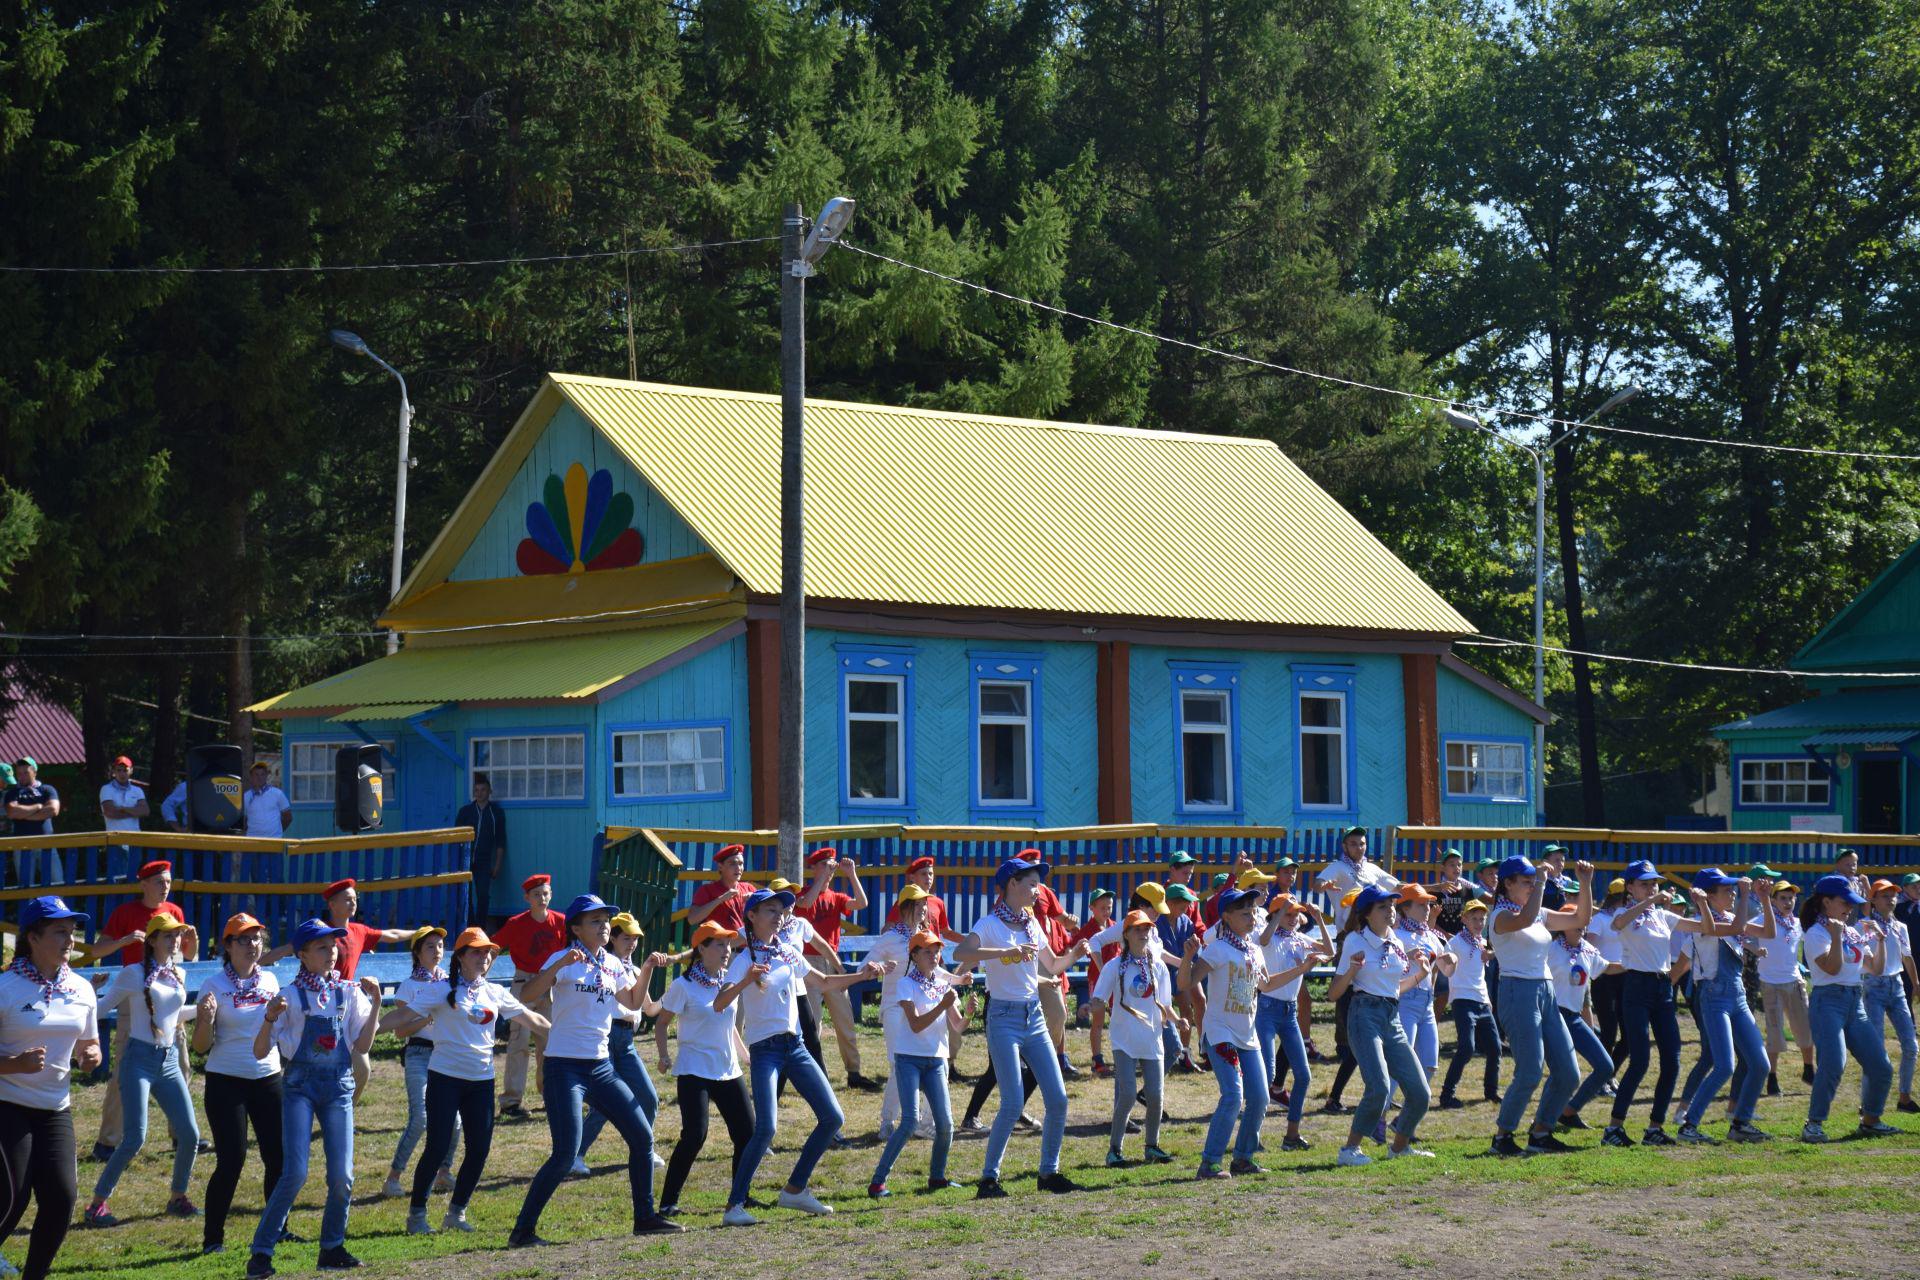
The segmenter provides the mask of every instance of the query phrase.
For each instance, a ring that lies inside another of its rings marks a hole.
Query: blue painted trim
[[[1358,796],[1359,788],[1357,749],[1358,726],[1355,716],[1358,671],[1355,666],[1323,664],[1288,664],[1294,681],[1291,706],[1293,773],[1293,809],[1296,820],[1357,819],[1359,814]],[[1304,800],[1304,785],[1300,698],[1303,693],[1341,696],[1343,700],[1345,804],[1340,805],[1309,805]]]
[[[1741,765],[1746,762],[1760,763],[1773,761],[1799,763],[1806,762],[1806,755],[1774,754],[1732,755],[1730,763],[1731,798],[1734,811],[1829,813],[1837,812],[1840,778],[1831,763],[1817,756],[1813,759],[1826,769],[1829,792],[1828,802],[1824,805],[1744,803],[1741,798]]]
[[[917,646],[837,642],[833,646],[837,676],[838,718],[838,794],[841,821],[883,819],[911,822],[915,821],[915,691],[914,668],[918,653]],[[901,686],[901,745],[900,778],[902,794],[898,799],[864,800],[850,796],[847,683],[854,677],[885,677],[897,679]]]
[[[296,744],[340,744],[351,745],[350,739],[342,735],[324,734],[303,734],[282,737],[282,779],[288,794],[290,806],[298,810],[318,810],[332,813],[333,801],[292,800],[290,770],[292,752],[290,748]],[[357,724],[345,722],[335,722],[359,737],[360,743],[380,745],[383,757],[390,763],[394,773],[394,788],[397,793],[399,785],[399,761],[395,753],[387,751],[384,743]],[[331,764],[327,773],[331,777]]]
[[[435,751],[457,767],[461,766],[464,762],[460,753],[451,743],[426,728],[423,721],[436,712],[430,711],[409,718],[403,723]]]
[[[591,780],[593,773],[591,754],[593,735],[591,725],[582,723],[567,725],[480,727],[470,729],[464,738],[461,765],[467,792],[471,793],[473,766],[473,746],[477,739],[489,739],[577,734],[582,738],[583,797],[576,799],[505,799],[500,797],[496,788],[493,802],[504,808],[517,809],[551,808],[555,809],[586,808],[592,803]],[[495,768],[508,766],[489,766],[490,771]]]
[[[731,718],[719,717],[697,720],[614,724],[606,727],[605,804],[611,807],[656,804],[722,802],[732,799],[733,783],[733,747]],[[622,797],[617,792],[615,771],[614,736],[623,733],[658,731],[681,729],[717,729],[721,731],[723,737],[721,767],[725,784],[720,791],[682,793],[665,795]]]
[[[1000,651],[969,651],[967,655],[969,679],[969,812],[975,821],[992,821],[1008,818],[1042,818],[1044,811],[1044,761],[1042,731],[1042,694],[1044,654]],[[991,802],[981,797],[980,744],[980,686],[984,683],[1025,683],[1028,689],[1030,795],[1026,802]],[[1012,674],[995,669],[1001,666],[1017,667]]]
[[[1199,817],[1215,820],[1244,818],[1245,798],[1242,783],[1242,747],[1240,693],[1242,664],[1238,662],[1167,660],[1170,676],[1174,794],[1174,810],[1177,815]],[[1227,694],[1230,803],[1227,807],[1187,805],[1185,798],[1182,695],[1185,691],[1223,692]]]
[[[1443,799],[1448,803],[1511,805],[1531,806],[1533,793],[1532,780],[1532,743],[1524,737],[1487,734],[1460,733],[1443,735],[1441,740],[1440,761]],[[1449,791],[1447,781],[1447,746],[1455,742],[1478,744],[1518,745],[1522,748],[1522,772],[1523,794],[1518,797],[1482,796]]]

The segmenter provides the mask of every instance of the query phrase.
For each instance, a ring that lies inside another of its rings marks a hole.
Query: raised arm
[[[855,911],[867,910],[869,904],[868,894],[859,878],[857,864],[854,860],[842,857],[840,861],[840,866],[847,876],[848,886],[848,895]]]
[[[589,957],[577,947],[571,947],[549,960],[546,967],[523,984],[519,997],[524,1005],[532,1005],[545,998],[555,984],[560,969],[571,964],[585,963]]]

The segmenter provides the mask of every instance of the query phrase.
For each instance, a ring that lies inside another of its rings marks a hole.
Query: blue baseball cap
[[[1005,859],[996,869],[994,880],[996,888],[1003,888],[1010,880],[1024,874],[1038,870],[1043,880],[1051,868],[1048,864],[1036,858],[1031,860],[1021,856]]]
[[[1719,867],[1708,867],[1696,872],[1691,881],[1692,888],[1709,891],[1739,884],[1737,878],[1727,874]]]
[[[744,904],[744,913],[751,913],[769,902],[777,902],[783,910],[791,910],[796,900],[795,895],[788,891],[777,891],[766,889],[759,889],[749,895]]]
[[[1398,901],[1398,892],[1375,885],[1367,885],[1357,894],[1350,909],[1350,914],[1365,915],[1381,902]]]
[[[296,953],[314,942],[325,938],[346,936],[348,930],[334,926],[321,919],[310,918],[297,925],[292,934],[291,943]]]
[[[1246,907],[1257,905],[1263,895],[1256,889],[1228,889],[1221,894],[1216,905],[1220,915]]]
[[[60,896],[46,895],[29,900],[22,908],[19,925],[22,931],[47,922],[69,919],[84,923],[90,919],[89,915],[73,910]]]
[[[1508,857],[1500,863],[1497,871],[1498,879],[1504,881],[1509,878],[1519,876],[1535,876],[1539,873],[1536,865],[1525,856],[1516,854]]]
[[[570,901],[564,913],[566,921],[570,924],[579,916],[595,911],[604,910],[612,913],[613,907],[599,896],[591,893],[583,893]]]
[[[1852,905],[1866,905],[1866,899],[1859,894],[1848,877],[1840,875],[1828,875],[1817,880],[1810,891],[1810,896],[1816,897],[1827,896],[1839,896]]]
[[[1622,878],[1629,882],[1656,881],[1664,879],[1651,860],[1634,860],[1627,865]]]

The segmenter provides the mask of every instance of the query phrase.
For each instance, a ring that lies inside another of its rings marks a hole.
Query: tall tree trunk
[[[1561,439],[1554,448],[1555,514],[1570,648],[1576,651],[1571,657],[1574,680],[1576,731],[1584,824],[1598,828],[1606,825],[1603,777],[1598,752],[1595,708],[1590,661],[1582,654],[1588,649],[1584,615],[1584,596],[1580,572],[1575,503],[1575,446],[1571,437]],[[1552,370],[1552,417],[1567,418],[1562,337],[1557,332],[1550,337]]]
[[[235,498],[228,512],[228,562],[232,568],[226,630],[230,636],[227,681],[227,711],[232,742],[240,747],[244,762],[250,767],[254,757],[253,716],[242,709],[253,702],[252,650],[250,640],[250,606],[253,577],[247,554],[248,519],[247,500],[243,492]]]

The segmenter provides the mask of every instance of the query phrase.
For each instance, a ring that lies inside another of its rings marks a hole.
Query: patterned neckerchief
[[[427,982],[438,983],[447,981],[448,976],[445,971],[437,967],[430,969],[422,968],[416,965],[412,971],[411,978],[417,982]]]
[[[150,988],[157,984],[167,986],[176,986],[185,989],[184,974],[172,964],[162,965],[155,964],[148,971],[145,977],[144,987]]]
[[[941,999],[951,986],[944,974],[936,967],[931,973],[923,975],[917,967],[909,963],[907,978],[920,987],[927,1000]]]
[[[1029,941],[1034,941],[1037,922],[1036,918],[1030,908],[1015,912],[1002,898],[994,904],[991,910],[992,917],[999,920],[1012,931],[1020,933]]]
[[[50,1008],[55,996],[65,994],[65,981],[72,973],[64,962],[51,978],[43,975],[28,957],[22,955],[16,957],[9,967],[10,971],[19,974],[40,988],[45,1002]]]
[[[233,1003],[236,1008],[255,1005],[264,1002],[259,993],[261,970],[257,965],[249,976],[243,979],[238,974],[230,960],[223,960],[221,970],[233,988]]]
[[[785,929],[777,929],[770,940],[762,942],[755,938],[751,926],[746,930],[747,948],[750,964],[764,963],[770,966],[797,963],[801,958],[801,952],[790,943]]]
[[[333,970],[322,973],[313,973],[303,967],[293,980],[293,985],[297,988],[306,990],[322,998],[323,1002],[331,997],[336,985],[343,982]]]
[[[717,989],[721,984],[721,978],[709,972],[697,957],[690,963],[683,975],[686,979],[698,986],[709,989]]]

